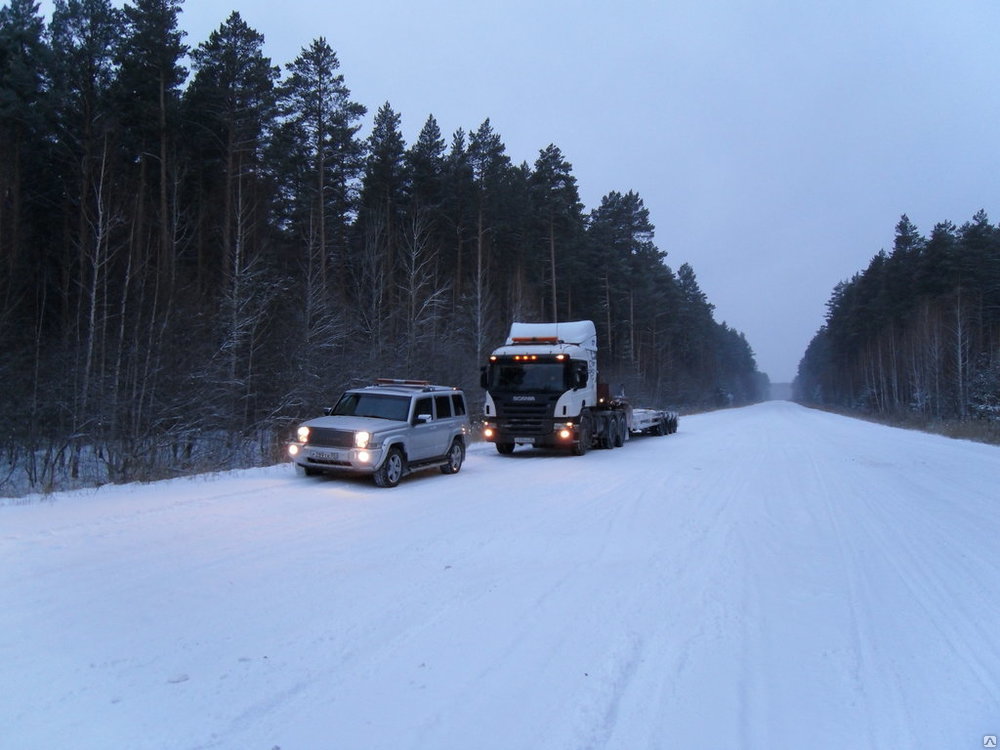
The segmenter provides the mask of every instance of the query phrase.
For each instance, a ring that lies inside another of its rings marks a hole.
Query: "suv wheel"
[[[392,447],[382,464],[374,473],[374,480],[376,485],[380,487],[394,487],[398,484],[404,473],[405,463],[402,451],[397,447]]]
[[[454,439],[447,454],[447,463],[439,468],[443,474],[457,474],[461,468],[465,455],[464,444],[458,439]]]

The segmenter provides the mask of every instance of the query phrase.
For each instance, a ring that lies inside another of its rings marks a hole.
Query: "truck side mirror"
[[[586,387],[588,380],[588,374],[586,364],[581,364],[574,368],[574,388],[577,389]]]
[[[480,369],[480,386],[484,389],[486,389],[488,385],[488,366],[482,366]]]

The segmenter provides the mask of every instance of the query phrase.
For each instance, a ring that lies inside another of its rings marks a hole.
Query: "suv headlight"
[[[304,443],[308,442],[310,431],[309,427],[303,425],[298,428],[297,434],[299,441]]]
[[[354,440],[355,447],[364,449],[368,447],[371,439],[371,434],[366,431],[360,431],[355,433]]]

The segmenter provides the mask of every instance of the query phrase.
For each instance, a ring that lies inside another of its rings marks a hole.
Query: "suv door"
[[[435,396],[435,418],[440,430],[435,436],[437,455],[445,455],[450,448],[452,437],[455,433],[456,423],[452,394],[446,393]]]
[[[411,425],[407,440],[407,451],[410,461],[419,461],[444,454],[444,449],[438,449],[437,444],[441,426],[434,420],[433,401],[432,396],[423,396],[415,399],[410,421]],[[418,423],[417,417],[422,415],[430,415],[430,420],[424,423]]]

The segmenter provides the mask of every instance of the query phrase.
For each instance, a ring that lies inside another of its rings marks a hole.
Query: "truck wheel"
[[[503,455],[509,455],[513,453],[514,449],[514,443],[501,442],[497,442],[495,445],[498,452]]]
[[[624,417],[619,416],[615,421],[613,431],[614,435],[613,442],[614,447],[623,447],[625,441],[625,437],[627,426]]]
[[[659,420],[656,424],[654,430],[656,436],[662,436],[668,433],[665,428],[663,420]]]
[[[590,421],[587,419],[582,419],[580,425],[578,442],[572,446],[571,451],[573,455],[580,456],[584,455],[591,446],[592,437]]]
[[[397,447],[392,447],[382,464],[375,472],[373,477],[376,485],[380,487],[394,487],[398,484],[404,473],[405,461],[401,450]]]
[[[440,467],[442,474],[457,474],[461,468],[465,455],[464,443],[456,438],[452,443],[447,455],[448,462]]]

